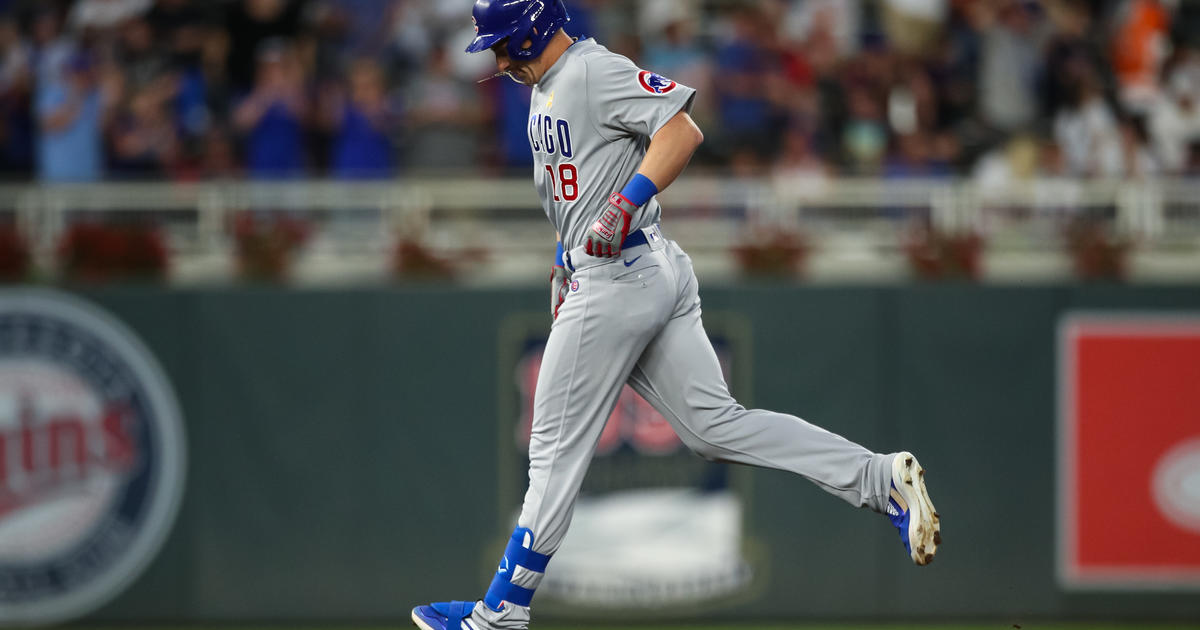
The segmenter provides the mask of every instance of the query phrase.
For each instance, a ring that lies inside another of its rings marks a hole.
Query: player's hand
[[[564,301],[568,291],[569,284],[569,280],[567,272],[564,266],[558,265],[552,266],[551,279],[551,293],[550,308],[553,320],[557,318],[559,309]]]
[[[619,256],[622,243],[628,234],[632,220],[632,212],[638,209],[631,202],[619,193],[613,193],[609,198],[607,207],[589,230],[586,237],[585,252],[589,255],[597,257],[614,257]]]

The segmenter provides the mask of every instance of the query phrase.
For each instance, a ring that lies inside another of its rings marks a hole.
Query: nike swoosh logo
[[[643,256],[640,255],[632,260],[628,260],[624,261],[624,265],[627,267],[633,266],[632,265]]]

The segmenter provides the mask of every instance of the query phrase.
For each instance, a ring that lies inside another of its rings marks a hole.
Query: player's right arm
[[[593,256],[619,256],[622,241],[631,227],[633,215],[655,195],[673,182],[686,166],[695,150],[703,140],[703,135],[689,114],[696,90],[639,68],[626,58],[616,55],[606,55],[587,65],[587,91],[596,131],[607,140],[614,141],[622,137],[645,137],[651,140],[637,171],[621,190],[612,194],[606,207],[587,233],[587,252]]]
[[[656,194],[664,190],[676,179],[686,166],[697,148],[703,141],[703,134],[687,112],[680,110],[654,134],[637,172],[623,190],[609,197],[609,206],[588,232],[587,253],[598,256],[617,256],[620,252],[620,244],[628,233],[634,212]]]
[[[679,111],[654,134],[638,171],[654,183],[657,191],[662,192],[675,180],[687,165],[695,151],[704,140],[704,135],[694,121],[686,111]]]

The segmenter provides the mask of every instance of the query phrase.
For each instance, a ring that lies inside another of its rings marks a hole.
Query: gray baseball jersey
[[[636,172],[653,135],[678,112],[690,110],[696,90],[637,67],[628,58],[611,52],[590,38],[573,43],[533,88],[527,130],[534,159],[534,182],[544,208],[567,250],[583,244],[587,231],[607,206],[607,197],[623,188]],[[658,223],[662,214],[657,199],[652,199],[633,216],[631,231]]]
[[[706,458],[796,472],[851,504],[882,511],[887,504],[893,455],[878,454],[796,417],[771,411],[743,408],[730,394],[716,355],[703,328],[698,286],[689,257],[658,228],[661,211],[656,201],[649,202],[633,220],[646,235],[645,244],[624,249],[616,259],[585,256],[580,249],[586,231],[604,207],[611,192],[620,190],[640,165],[652,135],[675,114],[690,105],[694,91],[636,67],[628,60],[588,40],[574,43],[534,88],[529,131],[536,164],[535,177],[545,210],[571,251],[571,283],[545,346],[534,398],[533,425],[529,448],[529,484],[517,525],[533,532],[528,546],[538,554],[553,555],[567,532],[578,493],[602,430],[624,385],[628,384],[664,416],[687,446]],[[529,607],[508,604],[496,612],[480,601],[471,617],[477,628],[521,629],[529,624]],[[533,591],[545,574],[519,567],[511,575],[511,584]]]

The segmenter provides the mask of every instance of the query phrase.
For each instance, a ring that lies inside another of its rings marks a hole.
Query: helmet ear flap
[[[528,5],[522,14],[517,23],[507,45],[507,49],[510,57],[520,59],[530,59],[539,55],[543,47],[539,39],[545,38],[545,33],[535,34],[535,25],[540,18],[545,9],[545,3],[541,0],[536,0]],[[522,47],[528,39],[534,44],[527,48]]]
[[[506,45],[506,48],[510,58],[521,59],[530,59],[537,56],[532,52],[537,48],[536,44],[527,48],[523,48],[524,43],[531,40],[534,36],[532,32],[533,28],[530,24],[529,26],[518,29],[509,39]]]

